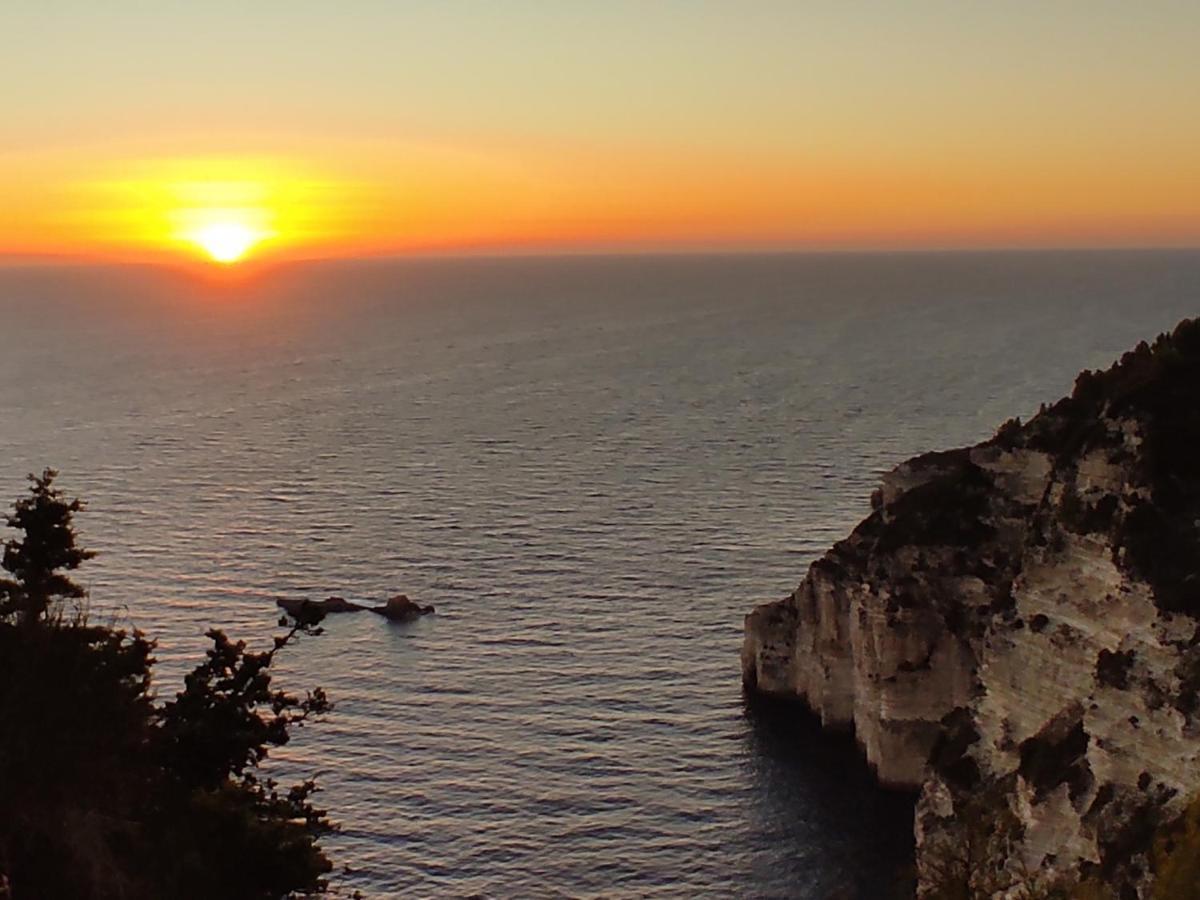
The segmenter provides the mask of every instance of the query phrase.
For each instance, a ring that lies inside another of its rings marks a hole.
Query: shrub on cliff
[[[1143,342],[1107,370],[1081,372],[1071,395],[1044,409],[1027,424],[1006,423],[992,441],[1005,448],[1025,447],[1050,453],[1059,469],[1070,469],[1088,454],[1096,453],[1129,467],[1124,497],[1101,497],[1087,503],[1071,489],[1065,490],[1060,511],[1065,526],[1079,533],[1109,532],[1114,542],[1114,561],[1151,585],[1160,608],[1200,617],[1200,451],[1200,319],[1181,321],[1172,332],[1161,334],[1151,345]],[[1131,423],[1137,432],[1135,444],[1124,431]]]
[[[1156,875],[1151,896],[1153,900],[1197,900],[1200,896],[1200,797],[1197,797],[1177,820],[1159,829],[1154,842],[1152,861]]]
[[[0,898],[270,898],[322,891],[330,863],[317,842],[331,827],[324,811],[312,806],[312,781],[283,789],[257,772],[270,747],[286,743],[292,729],[329,708],[320,690],[301,697],[272,689],[270,667],[276,653],[315,625],[296,625],[266,652],[254,653],[217,631],[209,632],[213,645],[172,702],[156,704],[150,691],[153,644],[142,635],[88,624],[82,607],[65,616],[64,603],[84,598],[84,591],[64,574],[92,556],[75,545],[73,517],[82,504],[63,497],[53,486],[54,472],[33,479],[30,495],[18,501],[8,522],[19,534],[4,544],[3,567],[11,577],[0,582]]]

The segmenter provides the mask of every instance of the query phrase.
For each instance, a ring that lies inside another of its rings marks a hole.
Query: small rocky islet
[[[801,700],[829,727],[851,728],[882,784],[919,792],[914,818],[918,897],[1196,898],[1200,891],[1200,321],[1188,320],[1150,345],[1143,342],[1107,371],[1081,373],[1071,394],[1024,423],[1011,419],[990,439],[972,447],[917,456],[886,474],[864,521],[812,565],[793,594],[747,615],[741,668],[747,692]]]
[[[340,596],[333,596],[318,601],[295,598],[278,598],[276,604],[288,614],[298,621],[303,621],[323,617],[330,614],[366,612],[374,613],[394,622],[410,622],[435,612],[435,606],[418,604],[403,594],[391,596],[383,605],[371,606],[353,603]]]

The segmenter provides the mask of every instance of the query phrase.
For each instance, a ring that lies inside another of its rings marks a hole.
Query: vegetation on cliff
[[[1141,343],[1107,370],[1081,372],[1071,395],[1042,410],[1026,424],[1015,418],[1004,423],[989,443],[1007,451],[1027,449],[1049,454],[1061,479],[1067,482],[1085,457],[1131,468],[1120,496],[1097,488],[1065,490],[1054,510],[1054,521],[1077,533],[1111,533],[1117,563],[1152,585],[1160,608],[1200,617],[1200,401],[1200,320],[1184,320],[1171,332],[1160,335],[1153,344]],[[877,494],[875,512],[856,529],[860,559],[903,546],[950,546],[973,550],[993,537],[997,520],[1035,513],[1032,508],[997,509],[996,503],[1005,499],[986,472],[971,459],[971,448],[927,453],[904,464],[912,472],[929,470],[937,474],[903,493],[885,511]]]
[[[829,723],[855,726],[866,754],[886,783],[922,788],[916,811],[917,861],[921,898],[1017,897],[1200,900],[1200,778],[1196,768],[1200,707],[1200,321],[1184,320],[1171,332],[1133,349],[1106,371],[1080,374],[1071,395],[1039,412],[1028,424],[1010,419],[988,442],[914,457],[885,474],[868,517],[811,567],[803,583],[787,599],[757,608],[747,619],[742,671],[748,688],[802,698]]]
[[[1027,450],[1048,454],[1052,463],[1051,482],[1064,486],[1034,511],[1033,540],[1054,549],[1063,531],[1104,540],[1112,549],[1112,562],[1133,580],[1147,583],[1160,612],[1200,619],[1200,343],[1200,320],[1184,320],[1172,331],[1135,347],[1107,370],[1080,374],[1071,395],[1040,411],[1030,422],[1006,421],[990,443],[1008,452]],[[1157,900],[1200,900],[1200,797],[1176,815],[1166,813],[1177,793],[1143,772],[1133,793],[1099,830],[1100,859],[1071,875],[1050,877],[997,863],[1012,857],[992,846],[1012,829],[1009,800],[985,798],[1005,784],[961,777],[973,765],[959,734],[971,731],[967,709],[948,714],[930,763],[944,783],[959,793],[960,814],[970,821],[958,830],[967,841],[926,851],[926,898],[992,897],[1001,873],[1001,889],[1025,898],[1092,900],[1145,896]],[[946,467],[954,452],[930,455],[946,472],[903,497],[889,512],[905,534],[891,542],[918,544],[933,518],[942,544],[978,549],[981,529],[1020,512],[1007,507],[1003,489],[979,486],[979,471],[965,455]],[[1091,795],[1084,817],[1099,824],[1109,813],[1121,788],[1108,782],[1096,790],[1086,752],[1089,741],[1080,710],[1070,710],[1018,746],[1018,773],[1038,804],[1064,783],[1072,805]],[[1174,695],[1158,697],[1162,686],[1137,675],[1138,653],[1132,649],[1100,650],[1095,667],[1096,685],[1117,691],[1146,690],[1148,709],[1170,704],[1190,723],[1200,710],[1200,626],[1191,637],[1175,643]],[[985,848],[971,866],[966,864],[976,829]],[[1034,616],[1026,625],[1036,632],[1046,628],[1046,616]],[[887,528],[880,522],[877,549],[887,541]],[[937,495],[944,503],[926,502]]]
[[[1078,376],[1072,394],[1042,411],[1023,427],[1016,419],[1002,426],[994,441],[1007,449],[1022,447],[1051,453],[1059,467],[1076,467],[1081,458],[1094,454],[1113,463],[1131,463],[1134,475],[1120,497],[1097,491],[1091,497],[1071,490],[1064,495],[1060,508],[1062,521],[1079,533],[1113,532],[1116,561],[1150,583],[1161,608],[1200,617],[1200,423],[1200,320],[1184,320],[1170,333],[1161,334],[1152,344],[1141,343],[1105,372],[1085,371]],[[1134,423],[1136,435],[1114,425],[1119,422]]]
[[[2,564],[9,577],[0,580],[0,898],[268,898],[325,891],[324,876],[332,867],[318,842],[332,827],[324,811],[313,805],[314,782],[281,787],[258,771],[270,748],[286,744],[293,729],[330,708],[321,690],[298,696],[273,688],[270,668],[276,653],[304,634],[317,633],[316,623],[296,624],[263,652],[253,652],[218,631],[209,632],[212,646],[172,701],[157,703],[152,691],[153,643],[140,633],[88,624],[83,589],[68,575],[93,555],[76,544],[73,517],[83,506],[55,489],[53,470],[32,479],[30,494],[17,502],[7,522],[18,534],[5,543]]]

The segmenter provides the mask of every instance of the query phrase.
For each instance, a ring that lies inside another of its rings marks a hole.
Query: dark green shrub
[[[257,774],[271,747],[286,743],[293,729],[330,708],[321,690],[299,697],[272,688],[270,667],[276,653],[303,633],[317,633],[316,623],[296,624],[266,652],[254,653],[215,630],[205,660],[188,676],[183,690],[165,706],[154,703],[150,691],[153,644],[141,634],[88,625],[83,611],[68,620],[59,613],[63,599],[82,599],[84,591],[64,575],[92,555],[76,547],[72,516],[83,507],[52,488],[54,473],[47,469],[8,521],[21,535],[6,543],[3,565],[13,578],[0,583],[0,891],[12,900],[70,898],[272,898],[323,891],[331,865],[317,841],[332,828],[324,812],[310,803],[315,786],[310,780],[284,789]]]

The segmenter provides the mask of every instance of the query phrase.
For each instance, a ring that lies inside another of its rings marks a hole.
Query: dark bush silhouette
[[[315,787],[311,780],[284,789],[259,774],[270,747],[286,743],[292,730],[330,707],[319,689],[301,697],[272,689],[270,667],[276,653],[303,634],[318,634],[317,622],[295,625],[265,652],[251,652],[219,631],[209,632],[213,645],[173,700],[156,705],[150,690],[153,644],[141,634],[89,625],[82,607],[71,618],[61,614],[64,601],[84,599],[84,590],[65,576],[93,554],[76,547],[73,517],[83,506],[53,488],[54,472],[46,469],[7,521],[21,535],[4,544],[3,568],[13,577],[0,582],[0,898],[271,898],[324,891],[331,864],[317,841],[334,826],[311,801]]]
[[[59,570],[74,570],[94,554],[76,547],[71,518],[84,507],[79,500],[68,501],[51,484],[58,473],[47,468],[40,477],[31,475],[30,496],[19,500],[14,504],[14,511],[6,520],[7,526],[20,532],[23,536],[5,541],[1,566],[14,577],[0,580],[0,615],[15,615],[22,621],[33,623],[50,613],[58,614],[54,604],[66,598],[81,599],[85,596],[84,590]]]

